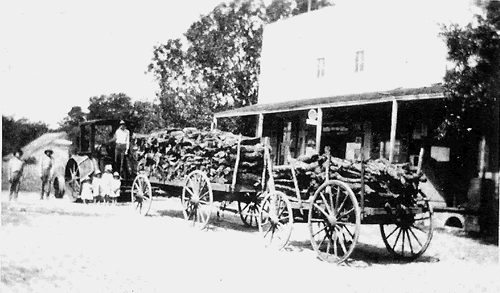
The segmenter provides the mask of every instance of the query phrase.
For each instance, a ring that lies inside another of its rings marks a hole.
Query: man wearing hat
[[[21,177],[22,177],[24,162],[20,159],[23,155],[22,150],[18,149],[14,154],[13,158],[9,161],[8,178],[10,185],[10,193],[9,200],[17,200],[19,190],[21,182]]]
[[[121,174],[122,170],[124,160],[124,156],[128,153],[129,149],[130,141],[130,132],[126,127],[126,123],[121,119],[119,128],[116,131],[114,135],[114,140],[116,144],[115,149],[115,169],[118,169]]]
[[[44,155],[41,161],[41,178],[42,182],[41,199],[42,201],[44,198],[45,191],[47,188],[47,190],[46,194],[48,199],[50,194],[51,188],[51,180],[53,175],[54,165],[54,158],[52,157],[53,151],[50,149],[48,149],[44,151],[45,157]]]

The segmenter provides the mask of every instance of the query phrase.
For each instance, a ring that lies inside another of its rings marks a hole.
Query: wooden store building
[[[450,69],[445,41],[439,36],[441,24],[470,22],[473,14],[468,1],[454,2],[446,10],[425,6],[429,1],[411,3],[362,1],[340,1],[337,5],[306,13],[267,25],[264,30],[258,104],[214,114],[216,121],[227,117],[256,116],[256,135],[270,138],[275,164],[285,164],[288,156],[294,158],[312,152],[322,153],[325,146],[329,146],[333,156],[349,159],[375,159],[383,157],[395,163],[407,163],[417,165],[420,153],[423,148],[423,169],[430,182],[426,191],[436,206],[456,207],[467,202],[471,179],[478,176],[478,156],[479,144],[474,144],[473,150],[454,141],[441,141],[435,138],[435,130],[445,117],[445,100],[441,84],[446,71]]]

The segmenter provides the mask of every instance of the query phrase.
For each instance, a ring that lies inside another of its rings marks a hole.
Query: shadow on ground
[[[358,242],[354,250],[346,262],[341,265],[356,267],[368,267],[374,265],[408,264],[413,263],[432,263],[440,261],[435,257],[423,255],[417,259],[412,261],[395,259],[385,248],[383,248],[369,244]],[[285,249],[291,251],[299,251],[306,250],[313,251],[310,241],[291,241]]]
[[[226,212],[220,212],[218,217],[216,212],[213,212],[210,217],[209,223],[206,229],[209,230],[216,230],[218,229],[231,230],[243,232],[254,232],[258,231],[258,227],[249,227],[244,225],[239,216]],[[165,216],[184,220],[184,216],[181,210],[167,209],[161,210],[155,210],[156,215],[161,217]]]

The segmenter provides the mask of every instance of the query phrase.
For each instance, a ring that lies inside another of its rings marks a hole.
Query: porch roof
[[[396,101],[409,101],[416,100],[437,99],[444,98],[442,84],[437,84],[429,87],[413,88],[400,88],[383,92],[374,92],[334,96],[274,103],[258,104],[216,113],[214,115],[215,118],[231,117],[264,114],[305,110],[316,108],[327,108],[364,105]]]

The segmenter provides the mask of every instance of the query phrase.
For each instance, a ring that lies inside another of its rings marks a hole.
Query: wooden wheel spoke
[[[198,214],[200,217],[200,222],[204,223],[205,221],[205,219],[203,217],[203,211],[202,213],[201,209],[196,209],[197,216]]]
[[[324,230],[328,227],[325,225],[324,227],[319,230],[315,233],[314,232],[313,237],[317,236],[318,234],[324,231],[326,231]]]
[[[337,209],[339,206],[340,190],[340,188],[338,187],[336,187],[337,194],[336,195],[335,208]]]
[[[329,213],[330,214],[335,215],[334,211],[331,208],[329,203],[326,199],[323,194],[323,192],[320,192],[319,194],[321,197]]]
[[[343,236],[342,239],[339,239],[339,242],[343,252],[345,255],[347,252],[347,250],[344,242],[345,238]],[[341,231],[340,233],[343,235]]]
[[[401,252],[401,253],[404,257],[404,248],[405,238],[406,230],[401,230],[403,231],[402,236]]]
[[[326,213],[326,211],[321,208],[318,204],[314,203],[313,202],[313,206],[317,208],[325,217],[327,217],[330,215]]]
[[[394,250],[396,245],[397,245],[397,243],[401,234],[402,229],[399,229],[399,231],[395,241],[392,247],[392,250]]]
[[[345,212],[342,212],[340,216],[337,218],[342,218],[348,215],[355,210],[354,207],[349,210]]]
[[[418,227],[413,224],[410,226],[420,231],[425,234],[428,233],[422,229],[423,228]]]
[[[331,234],[334,234],[330,236],[333,237],[333,244],[334,254],[338,259],[338,244],[337,246],[338,240],[338,235],[335,233],[333,233],[330,231]]]
[[[393,231],[386,236],[387,239],[391,237],[389,236],[392,236],[394,233],[399,227],[400,226],[396,226]]]
[[[420,241],[411,228],[411,226],[408,230],[410,231],[413,236],[420,246],[421,247],[423,247],[422,243]]]
[[[323,243],[324,243],[324,241],[328,238],[329,234],[328,233],[328,229],[326,225],[325,227],[325,234],[323,238],[319,244],[318,247],[321,248]]]
[[[194,192],[190,187],[186,187],[185,189],[191,196],[192,198],[194,196]]]
[[[412,256],[414,253],[411,240],[410,237],[410,232],[409,234],[408,230],[404,231],[407,233],[407,237],[410,248],[410,249]]]
[[[348,228],[347,225],[344,225],[340,228],[343,230],[341,231],[346,230],[349,235],[350,236],[352,240],[354,240],[354,236]]]
[[[343,210],[342,209],[348,197],[346,194],[342,202],[338,208],[337,207],[337,211]]]

